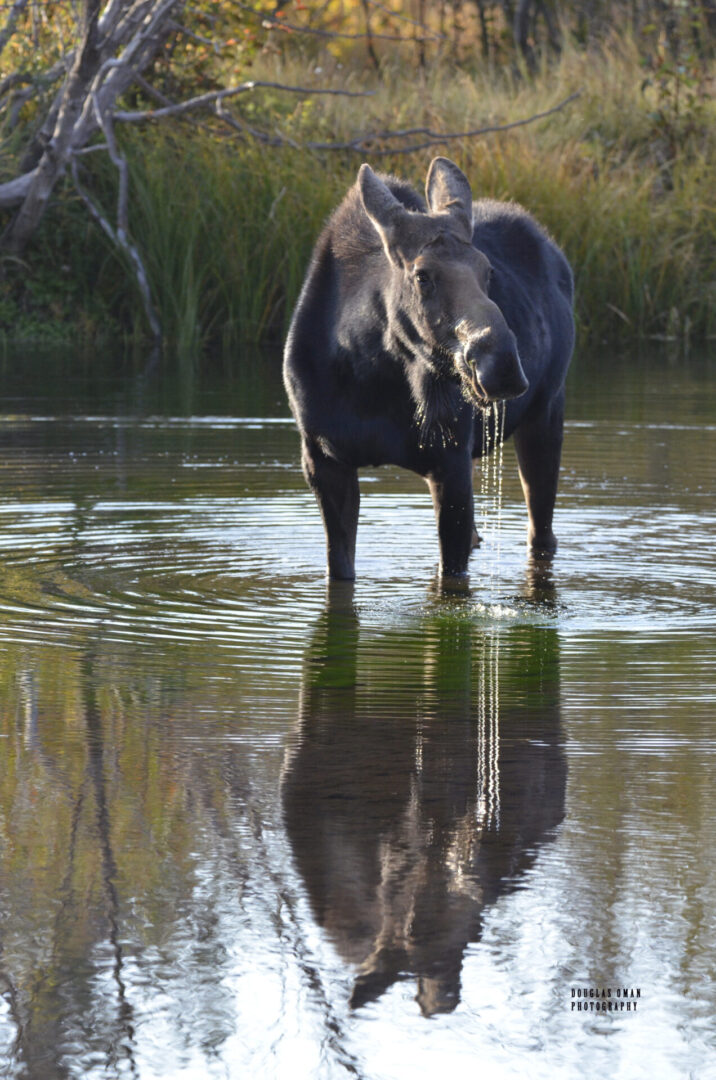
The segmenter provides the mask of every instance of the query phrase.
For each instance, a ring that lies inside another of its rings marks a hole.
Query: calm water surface
[[[491,491],[468,592],[445,595],[436,584],[437,542],[429,497],[420,479],[388,467],[363,475],[357,585],[326,588],[322,527],[299,468],[298,440],[283,400],[276,357],[250,358],[237,373],[195,380],[94,373],[56,357],[13,357],[0,372],[0,1074],[13,1080],[267,1078],[429,1078],[716,1077],[716,362],[651,355],[580,360],[571,377],[562,485],[556,524],[561,549],[550,566],[531,565],[525,554],[525,516],[512,448],[506,446],[500,529]]]

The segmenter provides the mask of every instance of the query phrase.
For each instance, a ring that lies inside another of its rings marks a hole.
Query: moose
[[[564,383],[574,343],[573,276],[565,256],[531,215],[518,204],[484,199],[473,203],[469,180],[454,162],[437,156],[428,167],[425,202],[409,184],[361,165],[356,182],[328,221],[318,239],[290,326],[284,352],[284,383],[301,436],[303,472],[318,501],[326,531],[328,572],[332,579],[354,579],[359,500],[358,468],[383,464],[405,467],[427,479],[436,514],[442,577],[465,577],[475,540],[472,461],[483,454],[483,430],[497,407],[504,410],[502,438],[513,437],[528,514],[528,543],[535,557],[549,557],[557,548],[552,526],[563,437]]]

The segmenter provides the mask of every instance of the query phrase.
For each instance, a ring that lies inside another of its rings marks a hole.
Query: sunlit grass
[[[130,225],[143,255],[169,347],[189,357],[207,346],[231,348],[244,340],[281,339],[321,225],[353,180],[362,160],[422,184],[430,158],[442,152],[457,161],[471,179],[474,195],[517,200],[543,222],[571,259],[577,282],[577,313],[583,342],[652,335],[689,339],[713,334],[716,285],[716,220],[712,198],[716,109],[704,93],[689,113],[645,81],[636,44],[626,36],[593,53],[566,47],[560,61],[529,79],[516,68],[467,70],[446,61],[421,70],[388,60],[379,73],[367,65],[341,65],[334,59],[268,57],[255,63],[251,77],[307,86],[335,86],[372,91],[368,98],[301,97],[260,89],[234,100],[235,115],[248,125],[296,144],[276,148],[241,136],[218,138],[187,124],[121,132],[132,175]],[[452,140],[409,155],[380,153],[389,143],[377,138],[368,150],[306,150],[307,142],[347,143],[364,133],[422,126],[446,133],[505,124],[548,110],[578,90],[580,97],[546,119],[506,132]],[[103,299],[130,335],[144,332],[139,301],[105,246],[101,273],[96,278],[97,256],[89,258],[93,304]],[[95,187],[111,206],[114,178],[108,166],[93,163]],[[85,224],[73,234],[78,245],[88,244]],[[57,215],[78,211],[69,202]],[[66,221],[61,234],[74,237]],[[73,274],[82,261],[72,257]]]

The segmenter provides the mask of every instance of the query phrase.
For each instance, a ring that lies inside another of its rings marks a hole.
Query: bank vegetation
[[[280,341],[319,228],[364,161],[418,181],[432,156],[443,152],[457,161],[471,179],[474,195],[516,199],[545,223],[575,266],[581,340],[596,343],[648,338],[687,344],[716,334],[716,214],[713,195],[716,136],[713,71],[715,6],[708,0],[575,0],[526,0],[378,3],[371,0],[274,5],[204,0],[192,6],[177,0],[85,0],[80,4],[17,0],[0,5],[0,328],[5,340],[83,340],[96,348],[162,341],[167,354],[192,357],[213,349],[239,349],[243,341]]]

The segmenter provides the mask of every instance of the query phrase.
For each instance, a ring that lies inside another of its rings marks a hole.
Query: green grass
[[[430,158],[440,152],[454,158],[470,177],[474,195],[517,200],[534,213],[564,248],[576,272],[578,323],[583,344],[658,336],[695,340],[713,335],[716,292],[716,216],[713,197],[716,108],[701,89],[687,109],[668,84],[646,87],[636,45],[627,39],[603,47],[599,55],[567,48],[559,63],[530,79],[504,70],[462,70],[446,62],[422,72],[387,62],[379,73],[360,67],[339,70],[328,58],[318,76],[302,60],[264,59],[252,71],[252,78],[371,89],[371,98],[298,98],[277,92],[248,94],[237,103],[246,122],[270,132],[280,131],[298,144],[323,139],[346,141],[365,131],[423,125],[447,132],[512,121],[546,110],[578,89],[579,99],[547,119],[508,132],[454,141],[411,155],[386,156],[267,147],[251,140],[217,138],[187,124],[121,132],[131,171],[130,228],[142,251],[170,353],[191,359],[207,347],[233,349],[242,341],[277,340],[284,334],[319,227],[353,180],[362,159],[422,184]],[[114,337],[139,341],[146,332],[141,304],[121,262],[68,189],[55,205],[27,259],[26,292],[34,281],[59,282],[55,294],[28,307],[37,324],[46,310],[71,333],[100,334],[108,325]],[[94,154],[86,162],[95,171],[90,182],[105,206],[111,207],[115,180],[111,168]],[[0,324],[10,336],[16,292],[0,286]]]

